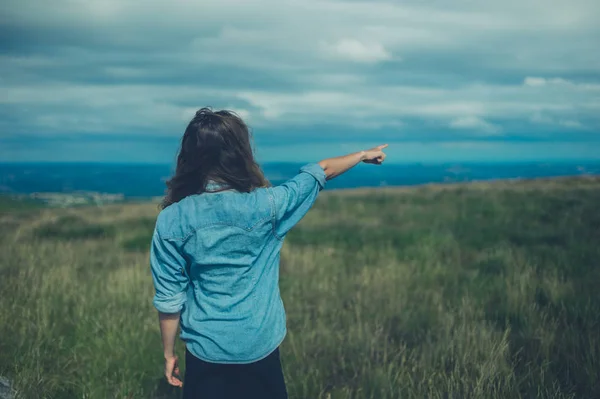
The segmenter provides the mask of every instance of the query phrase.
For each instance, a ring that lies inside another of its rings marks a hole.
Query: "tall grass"
[[[600,179],[562,180],[406,189],[324,193],[308,216],[290,233],[282,253],[281,289],[288,316],[288,335],[282,346],[282,360],[290,398],[600,398],[600,296],[596,293],[600,277]],[[180,392],[167,386],[162,377],[162,356],[156,313],[151,304],[153,290],[148,267],[147,243],[157,209],[155,204],[60,210],[36,210],[0,214],[3,232],[0,236],[0,375],[10,378],[19,398],[176,398]],[[181,359],[184,345],[178,344]]]

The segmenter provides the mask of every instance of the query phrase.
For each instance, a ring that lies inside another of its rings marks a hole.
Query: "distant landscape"
[[[288,236],[282,252],[280,287],[288,318],[288,335],[282,346],[282,363],[291,398],[308,399],[476,398],[493,399],[591,399],[600,398],[600,297],[597,290],[600,279],[600,177],[584,176],[573,178],[463,183],[402,188],[324,191],[311,211]],[[148,248],[158,209],[155,201],[51,209],[35,201],[0,196],[0,373],[19,398],[179,398],[178,391],[166,385],[156,312],[152,306],[153,289],[148,263]],[[178,341],[177,352],[183,360],[183,345]]]
[[[172,174],[172,167],[168,165],[134,164],[53,163],[0,163],[0,193],[25,196],[51,205],[68,206],[87,204],[101,205],[106,203],[150,199],[162,196],[165,188],[164,182]],[[366,187],[397,186],[410,186],[431,183],[449,183],[501,179],[526,179],[546,177],[593,175],[600,174],[600,162],[581,162],[575,163],[473,163],[451,164],[388,164],[383,167],[370,167],[366,165],[360,165],[346,174],[328,183],[327,190]],[[294,175],[303,164],[285,163],[267,163],[262,167],[272,184],[279,184]]]

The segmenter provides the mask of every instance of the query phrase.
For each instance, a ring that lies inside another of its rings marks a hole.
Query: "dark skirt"
[[[253,363],[243,364],[222,364],[206,362],[196,357],[186,349],[186,367],[183,388],[183,399],[234,399],[246,398],[251,399],[255,398],[266,399],[287,399],[287,393],[280,360],[279,347],[265,358]]]

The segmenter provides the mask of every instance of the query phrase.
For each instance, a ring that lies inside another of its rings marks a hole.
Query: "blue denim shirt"
[[[280,251],[285,235],[310,209],[326,182],[324,170],[317,164],[309,164],[302,167],[296,176],[279,186],[256,189],[249,193],[241,193],[233,190],[189,196],[160,211],[151,243],[150,263],[155,290],[153,303],[157,310],[164,313],[180,313],[181,337],[190,352],[202,360],[220,363],[250,363],[264,358],[279,346],[286,334],[286,317],[279,289],[279,269]],[[214,183],[209,189],[218,188]]]

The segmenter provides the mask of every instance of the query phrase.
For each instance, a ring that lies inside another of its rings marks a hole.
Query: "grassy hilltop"
[[[600,398],[600,178],[581,178],[390,189],[324,192],[311,212],[289,235],[283,251],[281,288],[288,315],[288,335],[282,347],[282,360],[291,398]],[[151,304],[153,290],[148,263],[148,244],[158,209],[155,204],[132,204],[70,209],[14,208],[14,204],[0,200],[0,376],[8,377],[22,398],[177,398],[177,391],[165,385],[157,315]],[[181,360],[184,348],[179,341],[178,350]]]

